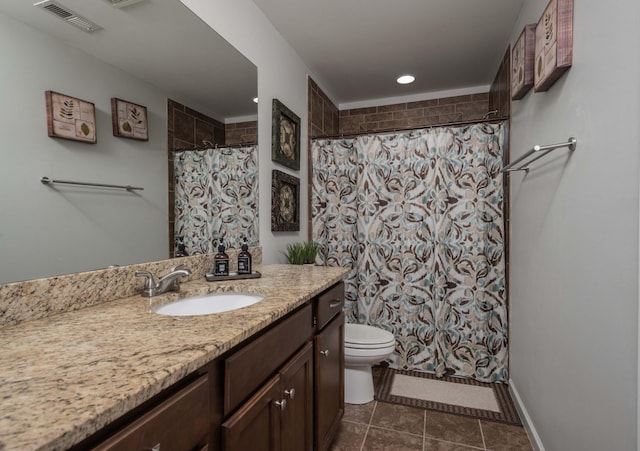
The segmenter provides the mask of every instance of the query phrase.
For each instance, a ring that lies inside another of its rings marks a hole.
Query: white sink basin
[[[214,293],[178,300],[152,309],[155,313],[172,316],[187,316],[204,315],[234,310],[252,305],[262,300],[263,296],[245,293]]]

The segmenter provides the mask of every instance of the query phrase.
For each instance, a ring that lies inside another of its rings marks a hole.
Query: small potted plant
[[[314,265],[319,248],[319,244],[313,241],[308,241],[306,242],[301,242],[291,243],[287,245],[286,257],[288,264],[304,265],[302,264],[310,265]]]
[[[293,243],[287,244],[287,250],[285,254],[288,264],[301,265],[304,263],[305,255],[305,250],[304,243]]]
[[[319,248],[319,244],[313,241],[308,241],[305,243],[303,243],[304,264],[311,265],[315,265],[316,258]]]

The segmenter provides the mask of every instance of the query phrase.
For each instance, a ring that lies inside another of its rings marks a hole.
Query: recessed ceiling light
[[[258,97],[254,97],[256,98],[253,98],[253,102],[257,104],[258,102]]]
[[[408,84],[412,83],[415,79],[415,77],[411,75],[402,75],[397,79],[397,83],[402,84]]]

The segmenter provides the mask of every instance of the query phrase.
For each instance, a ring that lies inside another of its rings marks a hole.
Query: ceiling
[[[511,31],[525,0],[253,0],[315,75],[322,88],[339,104],[441,91],[490,85],[508,45]],[[398,76],[407,73],[414,75],[417,81],[409,85],[398,85],[395,81]]]
[[[252,100],[257,94],[257,68],[178,0],[148,0],[120,9],[114,8],[108,0],[55,0],[61,5],[99,25],[102,29],[90,34],[78,29],[52,14],[33,6],[38,0],[0,0],[0,13],[16,19],[82,50],[155,86],[180,101],[193,100],[188,104],[220,120],[257,115],[257,109]]]
[[[253,0],[308,66],[316,80],[338,105],[388,98],[418,95],[463,88],[483,88],[491,83],[509,42],[510,33],[525,0]],[[36,0],[1,0],[0,12],[45,32],[147,81],[180,99],[196,101],[194,106],[219,119],[256,115],[256,107],[251,101],[257,90],[257,72],[255,66],[177,0],[148,0],[120,9],[113,8],[109,1],[59,0],[61,4],[101,26],[102,30],[88,34],[33,6]],[[416,81],[409,85],[398,85],[394,80],[403,73],[416,75]]]

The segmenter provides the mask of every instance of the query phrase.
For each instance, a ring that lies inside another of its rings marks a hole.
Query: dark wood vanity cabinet
[[[222,423],[222,451],[258,450],[272,450],[311,451],[313,447],[313,326],[312,305],[306,305],[251,342],[245,345],[225,359],[224,413],[229,417]]]
[[[312,303],[292,315],[278,326],[244,347],[225,362],[229,370],[225,379],[225,412],[229,413],[253,384],[255,394],[222,424],[222,447],[223,451],[262,450],[312,451],[328,449],[337,432],[344,410],[344,316],[342,309],[344,302],[344,285],[340,282],[313,299]],[[258,382],[262,377],[255,377],[253,382],[241,382],[247,387],[243,390],[239,389],[240,382],[234,377],[234,370],[241,374],[266,374],[265,362],[280,361],[292,355],[291,349],[304,346],[288,360],[269,381],[260,386]],[[301,327],[313,309],[312,330]],[[253,369],[249,371],[246,367],[250,361]],[[309,340],[302,344],[305,335]]]
[[[226,451],[247,450],[264,450],[311,451],[313,447],[312,427],[313,423],[313,352],[311,343],[307,343],[279,372],[258,390],[241,408],[222,424],[222,449]]]
[[[234,348],[78,445],[72,449],[129,450],[155,449],[178,451],[254,451],[258,450],[308,451],[328,449],[337,432],[344,410],[344,315],[342,311],[344,300],[344,283],[338,283],[274,324]]]
[[[340,313],[328,326],[315,337],[315,407],[315,438],[318,450],[327,450],[335,436],[344,412],[344,313]]]
[[[314,436],[317,450],[322,451],[328,449],[337,432],[341,420],[344,413],[344,314],[342,310],[344,302],[344,283],[339,283],[319,296],[315,299],[316,315],[316,334],[314,338],[314,421]]]

